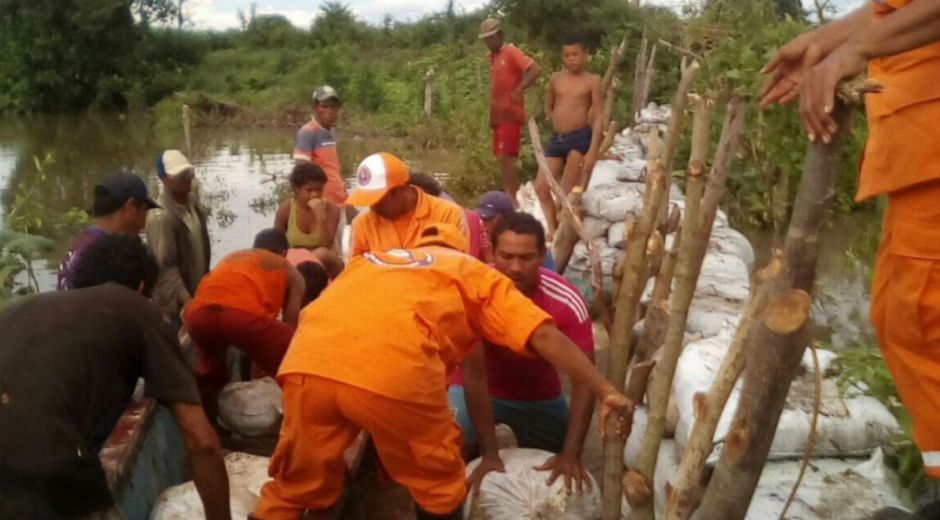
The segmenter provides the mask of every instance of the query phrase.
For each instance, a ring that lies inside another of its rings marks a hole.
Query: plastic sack
[[[229,479],[231,518],[245,518],[253,510],[260,495],[260,489],[268,479],[269,458],[235,452],[225,456],[225,464]],[[203,507],[194,483],[191,481],[166,489],[157,500],[149,516],[149,520],[187,520],[205,517]]]
[[[245,382],[230,383],[222,391],[219,397],[219,417],[226,427],[237,434],[247,437],[272,437],[277,435],[282,415],[281,406],[281,391],[276,382],[270,376],[261,379]]]
[[[600,518],[602,513],[599,486],[590,475],[591,489],[582,495],[566,493],[564,478],[559,478],[550,487],[545,483],[549,473],[545,471],[537,471],[532,468],[542,464],[554,454],[546,451],[531,449],[506,449],[499,452],[506,469],[505,473],[491,472],[483,480],[478,497],[467,501],[464,508],[464,518],[472,520],[587,520]],[[476,459],[466,467],[468,476],[479,464],[481,459]]]

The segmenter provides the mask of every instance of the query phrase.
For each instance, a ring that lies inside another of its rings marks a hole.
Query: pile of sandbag
[[[281,390],[273,378],[267,377],[251,381],[230,383],[223,389],[219,397],[219,418],[222,425],[234,433],[246,437],[272,437],[277,435],[282,417]]]
[[[253,510],[260,495],[260,489],[268,479],[267,471],[269,462],[269,458],[236,452],[227,454],[224,459],[229,481],[231,517],[236,518],[246,518]],[[159,498],[151,511],[150,520],[187,520],[205,517],[202,504],[194,483],[190,481],[167,489]]]
[[[576,493],[568,494],[565,488],[564,478],[559,478],[551,485],[545,484],[551,472],[534,470],[554,454],[540,449],[501,449],[499,453],[505,467],[505,472],[491,472],[483,479],[478,496],[468,498],[464,508],[464,518],[471,520],[586,520],[599,519],[601,515],[600,491],[597,482],[590,476],[590,490],[580,495]],[[480,458],[467,465],[466,471],[468,476],[480,464]]]

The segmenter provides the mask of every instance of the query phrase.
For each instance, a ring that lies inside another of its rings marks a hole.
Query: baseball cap
[[[163,177],[168,175],[174,177],[188,170],[192,170],[193,166],[186,157],[179,150],[171,149],[163,152],[158,156],[156,166],[158,177]]]
[[[395,187],[408,184],[410,175],[409,169],[402,160],[391,154],[382,152],[368,156],[361,162],[357,170],[356,187],[347,199],[347,203],[357,206],[372,206],[381,200],[389,190]]]
[[[480,198],[477,209],[477,214],[484,220],[488,220],[498,215],[502,215],[516,212],[511,200],[505,192],[496,190],[484,193]]]
[[[331,86],[327,85],[323,85],[316,88],[312,95],[313,102],[321,102],[326,101],[330,99],[335,99],[338,103],[340,100],[337,90]]]
[[[91,212],[95,217],[110,213],[106,210],[114,206],[112,211],[117,209],[129,199],[133,198],[146,204],[149,209],[160,208],[160,206],[150,198],[145,182],[138,175],[125,171],[107,172],[94,187],[95,208]]]
[[[487,18],[481,23],[479,31],[479,38],[482,39],[497,34],[501,30],[501,26],[500,21],[494,18]]]
[[[434,245],[452,248],[465,253],[469,251],[469,243],[465,235],[454,226],[450,224],[442,223],[431,223],[422,230],[421,235],[417,243],[417,247],[430,246]]]

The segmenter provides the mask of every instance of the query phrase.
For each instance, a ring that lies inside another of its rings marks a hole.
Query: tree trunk
[[[687,200],[682,232],[682,244],[676,266],[676,284],[669,305],[670,321],[668,325],[661,355],[655,367],[648,392],[649,418],[635,472],[647,483],[646,488],[651,490],[661,440],[666,426],[666,414],[674,372],[682,349],[688,310],[692,300],[718,206],[736,149],[743,123],[744,106],[740,98],[735,97],[730,102],[712,170],[709,177],[705,194],[701,197],[701,210],[695,209],[695,198]],[[636,494],[631,503],[633,519],[654,519],[653,499]]]
[[[782,275],[773,285],[771,300],[777,303],[764,314],[763,321],[756,331],[746,363],[741,398],[719,460],[706,489],[699,511],[701,518],[744,519],[772,442],[791,382],[797,371],[808,340],[802,306],[807,305],[815,276],[820,232],[824,228],[832,198],[842,148],[850,129],[850,109],[839,102],[833,116],[839,127],[831,143],[814,142],[809,144],[786,241]],[[808,296],[793,296],[800,293]]]
[[[577,232],[575,223],[569,213],[563,213],[553,241],[553,255],[555,262],[555,269],[557,273],[563,274],[568,264],[574,249],[580,238]],[[581,212],[582,187],[576,185],[569,194],[567,198],[570,205],[576,212]]]

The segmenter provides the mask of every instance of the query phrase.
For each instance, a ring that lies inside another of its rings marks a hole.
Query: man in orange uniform
[[[327,200],[340,208],[344,207],[347,195],[344,183],[340,173],[340,165],[336,145],[335,127],[338,121],[341,104],[337,91],[332,86],[324,85],[317,88],[312,95],[314,116],[297,133],[293,153],[294,161],[309,161],[320,167],[327,174],[327,181],[324,187],[324,196]]]
[[[586,356],[552,324],[551,318],[517,290],[510,279],[461,251],[467,247],[464,234],[442,223],[426,229],[416,248],[368,252],[352,260],[335,285],[302,312],[300,325],[277,377],[283,389],[284,417],[280,440],[269,467],[273,480],[264,485],[253,516],[266,520],[299,519],[306,508],[324,517],[340,497],[344,474],[343,451],[363,429],[371,434],[382,463],[393,479],[407,488],[417,505],[417,519],[462,519],[461,505],[466,493],[466,479],[460,451],[461,434],[450,410],[445,390],[448,374],[482,335],[517,352],[537,353],[590,389],[603,403],[601,413],[605,418],[613,409],[627,417],[633,405],[598,373]]]
[[[526,122],[524,92],[537,78],[541,72],[539,65],[514,45],[506,43],[499,20],[490,18],[482,22],[479,32],[479,37],[490,51],[487,55],[491,66],[490,111],[490,123],[493,133],[493,155],[497,158],[503,175],[504,189],[515,205],[519,184],[516,161],[520,151],[521,139],[521,130]]]
[[[459,229],[467,236],[467,226],[462,208],[454,203],[425,194],[422,190],[409,185],[410,171],[401,159],[387,153],[372,154],[362,161],[357,171],[357,189],[348,197],[349,204],[357,206],[369,206],[370,210],[359,215],[353,220],[351,234],[349,257],[354,258],[368,251],[379,251],[415,247],[423,229],[431,223],[447,223]]]
[[[913,419],[915,441],[922,453],[927,475],[940,480],[940,132],[937,127],[940,116],[940,0],[876,0],[844,17],[800,36],[784,46],[764,70],[773,76],[764,87],[762,103],[786,102],[799,96],[801,117],[810,138],[828,142],[836,128],[831,116],[837,82],[862,72],[867,63],[869,76],[883,84],[883,92],[866,96],[869,134],[860,170],[858,200],[886,193],[888,200],[872,292],[871,318],[878,332],[879,342],[901,399]]]
[[[197,381],[209,419],[215,421],[217,413],[217,395],[229,380],[225,362],[228,346],[233,344],[269,375],[275,375],[291,341],[304,298],[306,282],[302,274],[286,260],[287,240],[283,232],[269,228],[256,235],[253,249],[233,252],[225,257],[201,281],[192,300],[183,311],[183,321],[197,348]],[[283,309],[283,321],[277,320]]]

